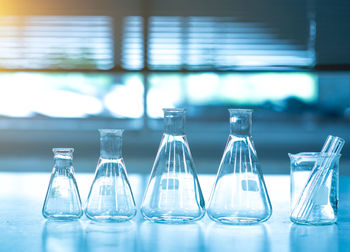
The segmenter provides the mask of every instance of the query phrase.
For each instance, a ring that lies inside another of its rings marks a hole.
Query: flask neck
[[[106,159],[118,159],[122,157],[122,134],[124,130],[106,130],[102,129],[104,130],[100,130],[100,157]]]
[[[185,110],[183,109],[164,109],[164,130],[166,134],[173,135],[183,135],[185,134],[184,130],[185,114]]]
[[[56,169],[64,169],[72,167],[72,158],[67,158],[55,157],[55,165]]]
[[[230,115],[230,133],[231,135],[240,136],[251,136],[252,115],[252,110],[233,109],[229,109]]]
[[[73,153],[74,149],[72,148],[55,148],[53,149],[54,155],[54,161],[56,169],[61,170],[59,169],[64,169],[72,167],[73,157]]]

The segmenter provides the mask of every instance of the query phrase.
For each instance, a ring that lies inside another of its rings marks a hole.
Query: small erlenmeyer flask
[[[42,212],[43,216],[48,219],[65,220],[71,220],[80,218],[83,214],[80,197],[76,181],[74,175],[74,170],[72,164],[73,148],[53,148],[54,156],[55,161],[49,185],[43,207]]]
[[[125,165],[122,156],[122,139],[123,129],[100,129],[100,157],[97,166],[94,180],[91,186],[86,205],[85,213],[88,218],[95,221],[113,221],[120,222],[129,220],[136,215],[136,207],[132,191],[127,176]]]
[[[229,109],[230,115],[230,133],[219,168],[215,185],[211,194],[209,206],[207,210],[208,216],[215,221],[228,224],[250,224],[265,221],[271,216],[272,208],[266,188],[254,145],[251,136],[252,110],[244,109]]]
[[[142,205],[141,212],[145,218],[153,222],[174,223],[183,223],[198,220],[203,217],[205,212],[204,205],[205,205],[202,193],[195,170],[187,139],[184,132],[185,109],[164,109],[164,123],[165,129],[153,167],[144,197]]]

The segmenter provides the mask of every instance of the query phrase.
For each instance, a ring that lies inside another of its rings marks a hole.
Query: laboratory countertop
[[[200,221],[192,224],[172,225],[151,223],[143,220],[139,212],[133,221],[125,223],[101,224],[90,222],[85,216],[74,222],[60,222],[46,221],[40,213],[50,177],[49,173],[4,173],[0,174],[0,251],[23,251],[27,252],[54,251],[72,252],[79,251],[160,251],[189,251],[193,252],[206,251],[214,252],[237,251],[248,251],[257,252],[270,251],[274,252],[313,251],[350,251],[350,177],[340,177],[340,199],[338,221],[337,225],[317,226],[307,226],[292,224],[289,220],[289,177],[277,175],[264,176],[273,207],[272,217],[266,222],[262,224],[243,226],[234,226],[215,223],[206,216]],[[137,205],[139,208],[148,177],[132,174],[129,177]],[[85,202],[94,174],[77,174],[76,176],[83,203]],[[199,178],[205,198],[208,199],[215,177],[214,175],[201,175]]]

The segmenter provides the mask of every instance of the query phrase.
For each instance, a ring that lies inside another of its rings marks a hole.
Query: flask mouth
[[[98,129],[98,132],[99,130],[101,136],[111,134],[111,135],[122,136],[122,135],[124,131],[124,129]]]
[[[186,113],[186,109],[184,108],[163,108],[164,116],[178,116],[183,114]]]
[[[66,155],[72,154],[74,152],[74,148],[53,148],[52,150],[55,154]]]
[[[228,109],[229,112],[233,114],[249,113],[253,113],[253,109],[241,109],[232,108]]]
[[[73,155],[74,149],[75,148],[53,148],[52,150],[53,152],[55,157],[65,159],[71,159]]]

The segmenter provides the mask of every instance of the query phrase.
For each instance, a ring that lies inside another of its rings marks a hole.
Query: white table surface
[[[206,216],[200,221],[193,224],[177,225],[155,224],[143,220],[139,212],[132,222],[109,224],[98,224],[91,222],[85,217],[75,222],[58,222],[46,221],[40,214],[50,175],[49,173],[1,173],[0,175],[0,251],[62,251],[66,252],[75,251],[170,251],[178,252],[183,251],[195,252],[200,251],[220,252],[231,251],[249,251],[256,252],[271,251],[275,252],[310,251],[350,251],[350,177],[341,177],[340,182],[340,192],[339,217],[338,224],[326,226],[305,226],[293,224],[289,221],[289,176],[264,176],[272,203],[273,211],[272,217],[263,224],[244,226],[233,226],[214,223]],[[139,208],[148,177],[132,174],[129,177],[137,205]],[[83,203],[85,202],[89,188],[93,178],[93,174],[78,174],[76,176]],[[216,176],[210,175],[201,175],[199,178],[204,195],[207,200]]]

